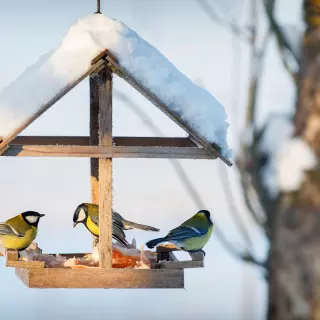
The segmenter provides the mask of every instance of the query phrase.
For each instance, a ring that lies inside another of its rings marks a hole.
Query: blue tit
[[[210,217],[210,212],[206,210],[200,210],[199,212],[176,228],[170,231],[165,237],[152,240],[146,243],[147,247],[151,249],[160,244],[166,242],[172,243],[182,250],[192,253],[201,251],[205,256],[205,253],[202,249],[207,243],[211,236],[213,229],[213,224]]]
[[[79,223],[83,223],[85,226],[94,236],[99,237],[99,206],[94,204],[86,203],[81,203],[76,209],[73,217],[74,227]],[[112,237],[117,241],[127,246],[128,244],[124,231],[125,230],[138,229],[148,231],[159,231],[159,229],[152,227],[140,224],[126,220],[117,212],[113,211],[113,228]]]
[[[27,249],[36,237],[38,229],[38,225],[40,218],[44,216],[44,214],[40,214],[36,212],[32,211],[28,211],[20,214],[0,224],[0,247],[9,250],[17,250],[21,251]]]

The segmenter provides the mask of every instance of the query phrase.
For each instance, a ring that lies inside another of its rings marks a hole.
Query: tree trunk
[[[320,166],[306,174],[305,181],[297,192],[281,195],[277,211],[272,222],[272,230],[269,260],[269,297],[268,320],[300,320],[309,319],[316,320],[320,319]],[[320,154],[320,0],[303,0],[305,19],[307,26],[302,45],[296,114],[295,120],[296,134],[302,137],[311,147],[319,160]]]

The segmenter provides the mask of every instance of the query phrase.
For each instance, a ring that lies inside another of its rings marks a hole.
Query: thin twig
[[[253,250],[253,245],[247,229],[241,218],[241,215],[236,205],[235,200],[233,196],[233,192],[230,187],[230,183],[228,180],[228,174],[227,174],[225,166],[221,166],[221,169],[218,170],[220,174],[220,178],[224,192],[227,197],[227,202],[229,206],[229,211],[239,231],[242,235],[245,240],[246,244],[251,251]]]
[[[292,47],[285,35],[282,29],[274,17],[274,13],[275,1],[273,0],[265,0],[263,1],[267,17],[269,21],[270,26],[275,35],[277,41],[278,47],[283,64],[286,70],[294,82],[295,84],[297,80],[295,73],[291,68],[286,56],[286,53],[289,52],[294,59],[296,64],[299,65],[300,61],[300,58]]]
[[[208,0],[197,0],[198,3],[201,8],[206,15],[213,21],[224,28],[238,36],[239,36],[240,39],[249,41],[248,40],[250,37],[250,35],[248,36],[245,31],[241,29],[236,25],[230,22],[228,22],[223,19],[215,12],[213,8],[207,1]],[[250,29],[249,27],[248,30]]]
[[[282,29],[278,24],[275,18],[273,13],[274,11],[274,1],[273,4],[272,8],[268,5],[268,1],[265,0],[264,3],[265,9],[271,26],[273,30],[280,45],[287,49],[291,54],[295,60],[297,64],[299,64],[300,58],[295,52],[295,51],[291,46],[291,45],[287,39]]]
[[[266,216],[262,207],[259,200],[257,193],[249,179],[249,174],[245,173],[244,172],[241,176],[240,181],[244,196],[245,203],[247,208],[253,219],[258,225],[259,226],[265,230],[266,226]],[[256,206],[253,205],[254,199],[253,201],[253,197],[255,198]],[[261,212],[260,214],[257,212]],[[258,205],[259,209],[257,207]]]

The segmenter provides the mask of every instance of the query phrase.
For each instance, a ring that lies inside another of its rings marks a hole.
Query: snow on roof
[[[79,20],[71,26],[61,44],[56,50],[45,55],[36,63],[24,71],[21,76],[4,89],[0,95],[0,136],[5,138],[11,134],[67,85],[77,79],[89,69],[92,60],[101,52],[106,49],[116,56],[121,66],[125,69],[169,107],[173,110],[201,136],[209,142],[218,144],[222,149],[221,154],[230,160],[231,153],[226,140],[228,126],[226,113],[224,107],[206,90],[195,84],[184,75],[155,48],[135,32],[119,21],[110,18],[102,14],[95,14]]]

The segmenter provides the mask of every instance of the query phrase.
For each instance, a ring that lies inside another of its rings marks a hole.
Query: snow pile
[[[267,163],[263,169],[262,176],[263,182],[271,197],[276,197],[280,191],[283,192],[291,192],[299,189],[304,179],[305,171],[313,169],[317,164],[317,159],[313,152],[306,142],[300,137],[293,137],[294,129],[293,123],[288,115],[279,114],[274,116],[267,126],[262,140],[260,146],[260,151],[266,153],[268,157]]]
[[[179,71],[155,48],[132,30],[122,23],[101,14],[95,14],[79,20],[68,31],[60,46],[56,51],[46,54],[35,64],[27,69],[19,78],[4,89],[0,96],[0,135],[4,138],[9,135],[67,85],[78,78],[89,69],[92,59],[105,49],[107,49],[116,56],[120,64],[139,81],[173,110],[200,135],[210,142],[214,142],[222,148],[222,154],[229,159],[231,155],[226,142],[227,129],[229,125],[226,121],[227,117],[224,107],[206,90],[198,86]]]
[[[317,159],[311,148],[309,146],[304,140],[299,137],[295,137],[288,141],[279,151],[277,157],[277,165],[276,169],[277,175],[277,182],[281,191],[288,192],[298,190],[300,186],[303,181],[305,171],[309,170],[314,169],[317,164]]]

